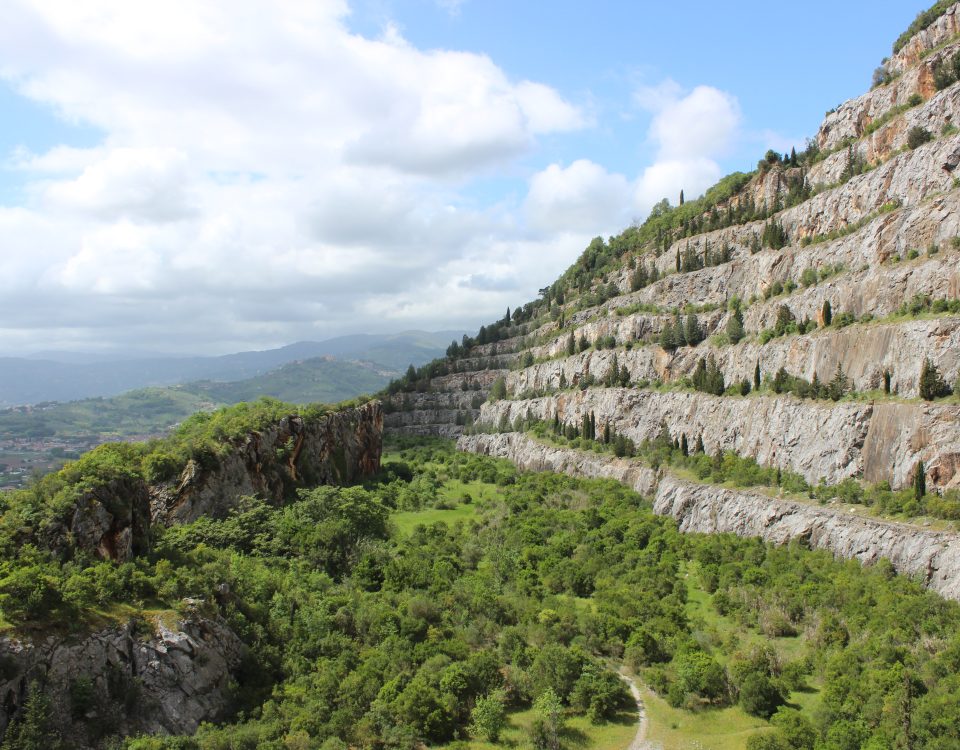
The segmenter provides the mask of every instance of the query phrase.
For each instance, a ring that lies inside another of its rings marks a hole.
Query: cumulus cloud
[[[675,81],[667,80],[656,86],[640,88],[635,94],[637,104],[654,115],[647,136],[656,148],[656,160],[640,174],[636,187],[636,204],[644,213],[665,196],[676,204],[681,189],[690,197],[695,197],[721,177],[721,169],[716,159],[726,154],[739,133],[742,118],[737,98],[716,88],[702,85],[686,93]]]
[[[628,217],[631,202],[630,187],[627,178],[621,175],[607,172],[604,168],[588,160],[580,159],[565,168],[555,164],[533,175],[525,204],[525,211],[532,225],[542,230],[583,231],[593,227],[601,227],[611,230],[622,225]]]
[[[6,166],[20,173],[28,199],[20,206],[0,206],[0,318],[0,349],[13,349],[32,339],[40,347],[134,343],[181,351],[220,351],[237,346],[266,346],[347,331],[413,326],[475,326],[479,317],[525,298],[563,268],[578,250],[545,228],[534,237],[505,209],[478,206],[462,192],[471,179],[530,151],[543,135],[571,132],[591,124],[578,106],[544,83],[514,79],[484,54],[415,48],[392,26],[375,38],[352,33],[347,25],[349,6],[341,0],[305,3],[250,0],[198,4],[182,0],[144,6],[113,0],[14,0],[0,5],[0,78],[22,95],[46,105],[66,120],[95,126],[105,133],[99,146],[85,149],[62,144],[42,154],[19,150],[6,156]],[[453,14],[461,3],[437,0]]]
[[[594,126],[589,114],[550,85],[512,77],[486,55],[451,50],[420,50],[389,25],[377,38],[351,32],[348,5],[343,0],[126,3],[119,0],[10,0],[0,4],[0,81],[68,120],[101,129],[102,141],[91,149],[62,144],[40,154],[21,150],[0,157],[22,179],[24,201],[0,209],[0,350],[133,345],[175,351],[212,353],[355,331],[426,327],[475,327],[551,283],[596,234],[613,232],[664,196],[694,195],[720,176],[716,160],[738,135],[740,112],[733,97],[705,85],[686,92],[672,80],[637,93],[636,102],[652,116],[647,138],[654,146],[655,162],[639,175],[625,176],[584,158],[532,168],[524,161],[546,137]],[[526,196],[481,200],[469,188],[506,165],[513,179],[528,180]],[[436,0],[453,13],[461,3]]]

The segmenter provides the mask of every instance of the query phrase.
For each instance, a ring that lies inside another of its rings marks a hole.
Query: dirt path
[[[627,684],[632,695],[635,701],[638,713],[638,725],[636,734],[627,750],[655,750],[656,746],[649,742],[646,738],[648,727],[648,722],[645,705],[642,699],[640,691],[633,678],[631,677],[622,669],[618,672],[620,678]]]

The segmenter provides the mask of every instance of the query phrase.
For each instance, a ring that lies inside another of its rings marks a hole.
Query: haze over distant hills
[[[344,371],[356,372],[359,361],[379,384],[412,364],[419,365],[441,355],[451,340],[462,337],[461,331],[409,331],[395,334],[364,334],[344,336],[318,342],[304,341],[269,350],[244,352],[214,357],[151,356],[145,353],[133,353],[129,356],[63,352],[49,352],[19,357],[0,357],[0,407],[111,396],[138,388],[173,385],[203,380],[230,383],[260,376],[289,363],[325,357],[345,365]],[[336,367],[329,364],[324,367],[325,377],[337,380]],[[374,382],[367,378],[364,385]],[[315,367],[311,377],[317,376]]]

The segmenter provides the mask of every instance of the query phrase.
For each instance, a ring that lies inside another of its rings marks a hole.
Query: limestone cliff
[[[139,733],[192,734],[202,721],[217,720],[230,706],[231,681],[244,653],[240,639],[220,618],[201,615],[190,601],[185,603],[188,614],[167,622],[160,616],[105,628],[85,636],[6,636],[0,639],[0,660],[4,666],[0,682],[0,737],[35,686],[46,691],[56,709],[51,717],[55,725],[79,747],[95,747],[101,737],[113,734],[129,735]]]

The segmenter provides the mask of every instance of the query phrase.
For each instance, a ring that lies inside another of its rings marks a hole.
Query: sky
[[[473,329],[532,299],[574,261],[593,236],[617,234],[662,198],[695,197],[729,171],[750,171],[768,148],[786,151],[814,135],[826,110],[869,89],[870,73],[926,2],[704,2],[668,3],[550,0],[164,0],[0,0],[0,354],[18,355],[55,350],[218,354],[362,332]]]

